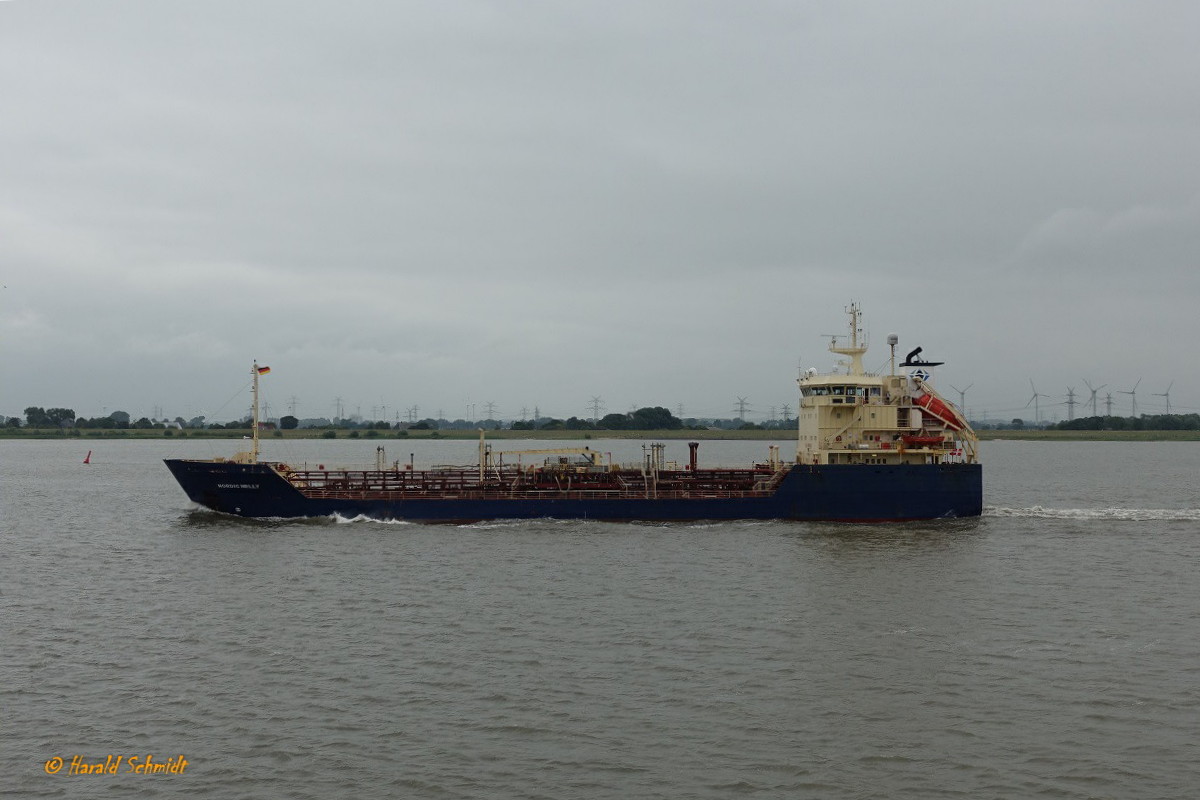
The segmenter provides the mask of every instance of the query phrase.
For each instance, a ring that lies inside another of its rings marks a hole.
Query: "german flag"
[[[256,368],[258,375],[264,375],[270,373],[271,369],[269,366],[262,366]]]

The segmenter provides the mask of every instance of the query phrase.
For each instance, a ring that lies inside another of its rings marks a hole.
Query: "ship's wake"
[[[381,519],[360,515],[351,517],[335,513],[326,519],[332,520],[336,524],[368,523],[390,525],[414,525],[412,521],[393,519]]]
[[[533,520],[517,519],[503,519],[468,522],[449,523],[456,527],[467,529],[485,530],[492,529],[510,529],[527,527],[532,524],[539,525],[557,525],[576,524],[578,520],[563,520],[538,518]],[[430,522],[418,520],[388,519],[382,519],[360,514],[352,517],[336,513],[324,519],[330,520],[335,524],[371,524],[416,526],[448,523]]]
[[[1051,508],[1042,506],[1022,507],[985,506],[982,517],[1075,520],[1147,522],[1200,522],[1200,509],[1191,508],[1179,509],[1162,508],[1154,509],[1130,508]],[[585,520],[539,518],[534,520],[522,519],[500,519],[456,524],[457,527],[479,530],[527,528],[531,526],[551,527],[574,526]],[[424,524],[418,521],[373,518],[365,515],[349,516],[336,514],[308,521],[336,524],[366,524],[416,526]],[[767,525],[771,522],[757,520],[731,521],[698,521],[682,523],[647,522],[631,524],[661,527],[683,526],[692,529],[726,529],[732,524],[742,527]],[[217,515],[212,512],[195,512],[193,518],[211,515],[227,521],[228,515]],[[275,519],[271,522],[296,521]]]
[[[990,506],[984,509],[983,516],[988,517],[1031,518],[1046,519],[1140,521],[1200,521],[1200,509],[1182,509],[1084,508],[1062,509],[1037,506],[1024,508],[998,507]]]

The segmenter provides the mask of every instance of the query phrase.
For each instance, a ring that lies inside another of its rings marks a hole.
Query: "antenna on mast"
[[[850,357],[849,375],[864,375],[862,358],[868,349],[866,339],[860,326],[861,310],[857,302],[852,302],[846,309],[849,319],[849,344],[838,346],[837,337],[833,336],[828,349],[832,352]]]

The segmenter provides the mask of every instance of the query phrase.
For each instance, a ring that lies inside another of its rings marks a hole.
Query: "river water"
[[[1200,792],[1200,496],[1200,446],[1190,443],[984,443],[986,513],[980,519],[872,526],[797,523],[635,524],[548,521],[445,526],[348,521],[244,521],[194,509],[161,463],[163,457],[229,455],[239,442],[176,441],[0,441],[0,792],[16,797],[385,798],[1185,798]],[[296,462],[373,462],[375,442],[267,442],[268,456]],[[388,442],[388,460],[464,464],[475,460],[474,442]],[[701,464],[766,460],[763,442],[705,442]],[[599,440],[586,443],[626,461],[641,457],[638,443]],[[146,775],[128,770],[147,759],[184,771]],[[77,774],[83,766],[118,759],[116,774]],[[686,461],[686,445],[670,443],[667,458]]]

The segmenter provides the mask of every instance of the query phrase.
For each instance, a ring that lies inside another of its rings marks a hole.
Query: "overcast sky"
[[[230,419],[244,413],[251,360],[273,367],[263,387],[272,412],[331,417],[337,396],[349,412],[459,417],[492,401],[498,417],[589,415],[593,396],[609,411],[661,404],[691,416],[731,416],[740,396],[758,421],[795,403],[797,367],[832,367],[823,334],[844,332],[846,303],[860,301],[873,345],[867,366],[886,369],[888,332],[939,361],[938,386],[965,388],[970,412],[1033,419],[1031,379],[1043,418],[1065,419],[1068,386],[1087,401],[1086,379],[1114,397],[1113,413],[1128,414],[1136,381],[1138,413],[1162,413],[1169,385],[1172,411],[1200,411],[1194,352],[1200,337],[1200,5],[1193,2],[788,2],[448,0],[8,0],[0,11],[0,414],[20,415],[26,405],[71,407],[86,417],[113,410]]]

